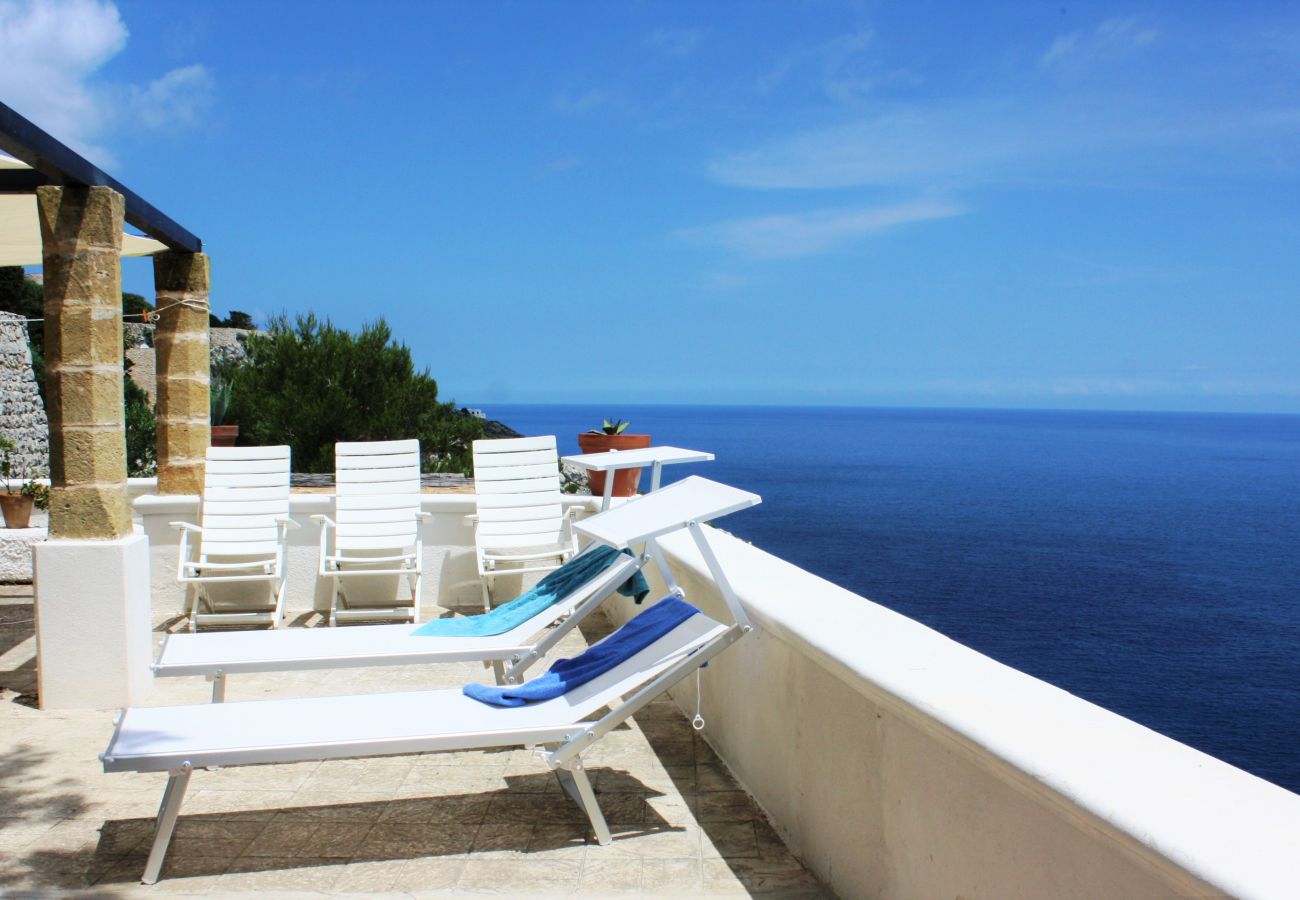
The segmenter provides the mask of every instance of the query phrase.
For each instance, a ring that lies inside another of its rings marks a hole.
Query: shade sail
[[[29,265],[39,266],[43,264],[42,243],[35,194],[0,194],[0,266]],[[167,249],[163,243],[149,238],[123,233],[122,255],[133,257],[146,256]],[[30,167],[18,160],[0,154],[0,169],[26,169]]]

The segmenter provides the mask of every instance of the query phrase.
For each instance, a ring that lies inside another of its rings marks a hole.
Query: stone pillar
[[[123,345],[120,256],[124,215],[124,197],[107,187],[45,186],[37,188],[38,216],[43,239],[46,394],[49,420],[51,495],[49,529],[51,538],[113,539],[131,535],[132,525],[128,502],[123,389]]]
[[[210,442],[210,351],[209,316],[210,264],[207,254],[167,251],[153,256],[158,315],[154,342],[156,357],[158,494],[201,494],[206,450]]]
[[[149,686],[151,649],[148,538],[133,533],[127,491],[123,382],[123,343],[120,254],[124,213],[124,197],[107,187],[43,186],[37,189],[38,215],[43,239],[46,391],[50,430],[51,503],[49,513],[50,539],[33,547],[36,618],[38,692],[42,709],[130,706],[142,700]]]

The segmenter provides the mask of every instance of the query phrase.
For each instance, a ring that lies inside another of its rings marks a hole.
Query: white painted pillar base
[[[41,709],[98,708],[126,707],[142,701],[150,686],[152,657],[149,542],[143,534],[108,540],[53,539],[33,546],[39,700]]]

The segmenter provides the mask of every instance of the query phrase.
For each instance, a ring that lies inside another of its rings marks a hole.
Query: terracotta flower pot
[[[211,445],[215,447],[234,447],[239,433],[239,425],[211,425]]]
[[[597,453],[615,450],[621,451],[651,447],[651,436],[647,434],[626,434],[610,435],[602,433],[583,433],[578,435],[578,445],[583,454]],[[612,496],[621,497],[631,496],[637,492],[642,470],[638,468],[616,471]],[[591,471],[589,477],[592,495],[601,496],[604,492],[606,473]]]
[[[19,529],[29,527],[30,519],[34,503],[34,498],[18,494],[12,494],[2,493],[0,497],[0,506],[7,529]]]

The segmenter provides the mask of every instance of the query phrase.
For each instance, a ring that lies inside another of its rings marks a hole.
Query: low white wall
[[[712,544],[756,626],[755,632],[721,655],[703,672],[705,737],[770,816],[787,844],[842,897],[919,897],[1066,898],[1196,896],[1290,897],[1300,883],[1300,797],[975,652],[927,628],[712,528]],[[689,600],[719,619],[727,614],[692,543],[679,534],[662,540]],[[681,708],[694,710],[694,681],[688,679],[673,692]],[[612,613],[626,619],[637,608],[620,598]]]
[[[481,606],[481,593],[475,563],[472,529],[464,519],[476,510],[473,494],[425,494],[421,508],[433,516],[422,525],[424,575],[421,607]],[[134,509],[150,542],[153,610],[155,616],[182,615],[185,593],[176,580],[180,533],[169,525],[174,521],[198,522],[199,504],[198,496],[145,494],[134,498]],[[292,494],[290,516],[301,527],[290,531],[287,559],[286,623],[316,611],[329,609],[329,581],[318,577],[320,529],[312,514],[334,515],[333,494]],[[520,576],[498,577],[494,597],[510,597],[521,590]],[[565,503],[585,512],[594,511],[597,500],[586,496],[565,497]]]

